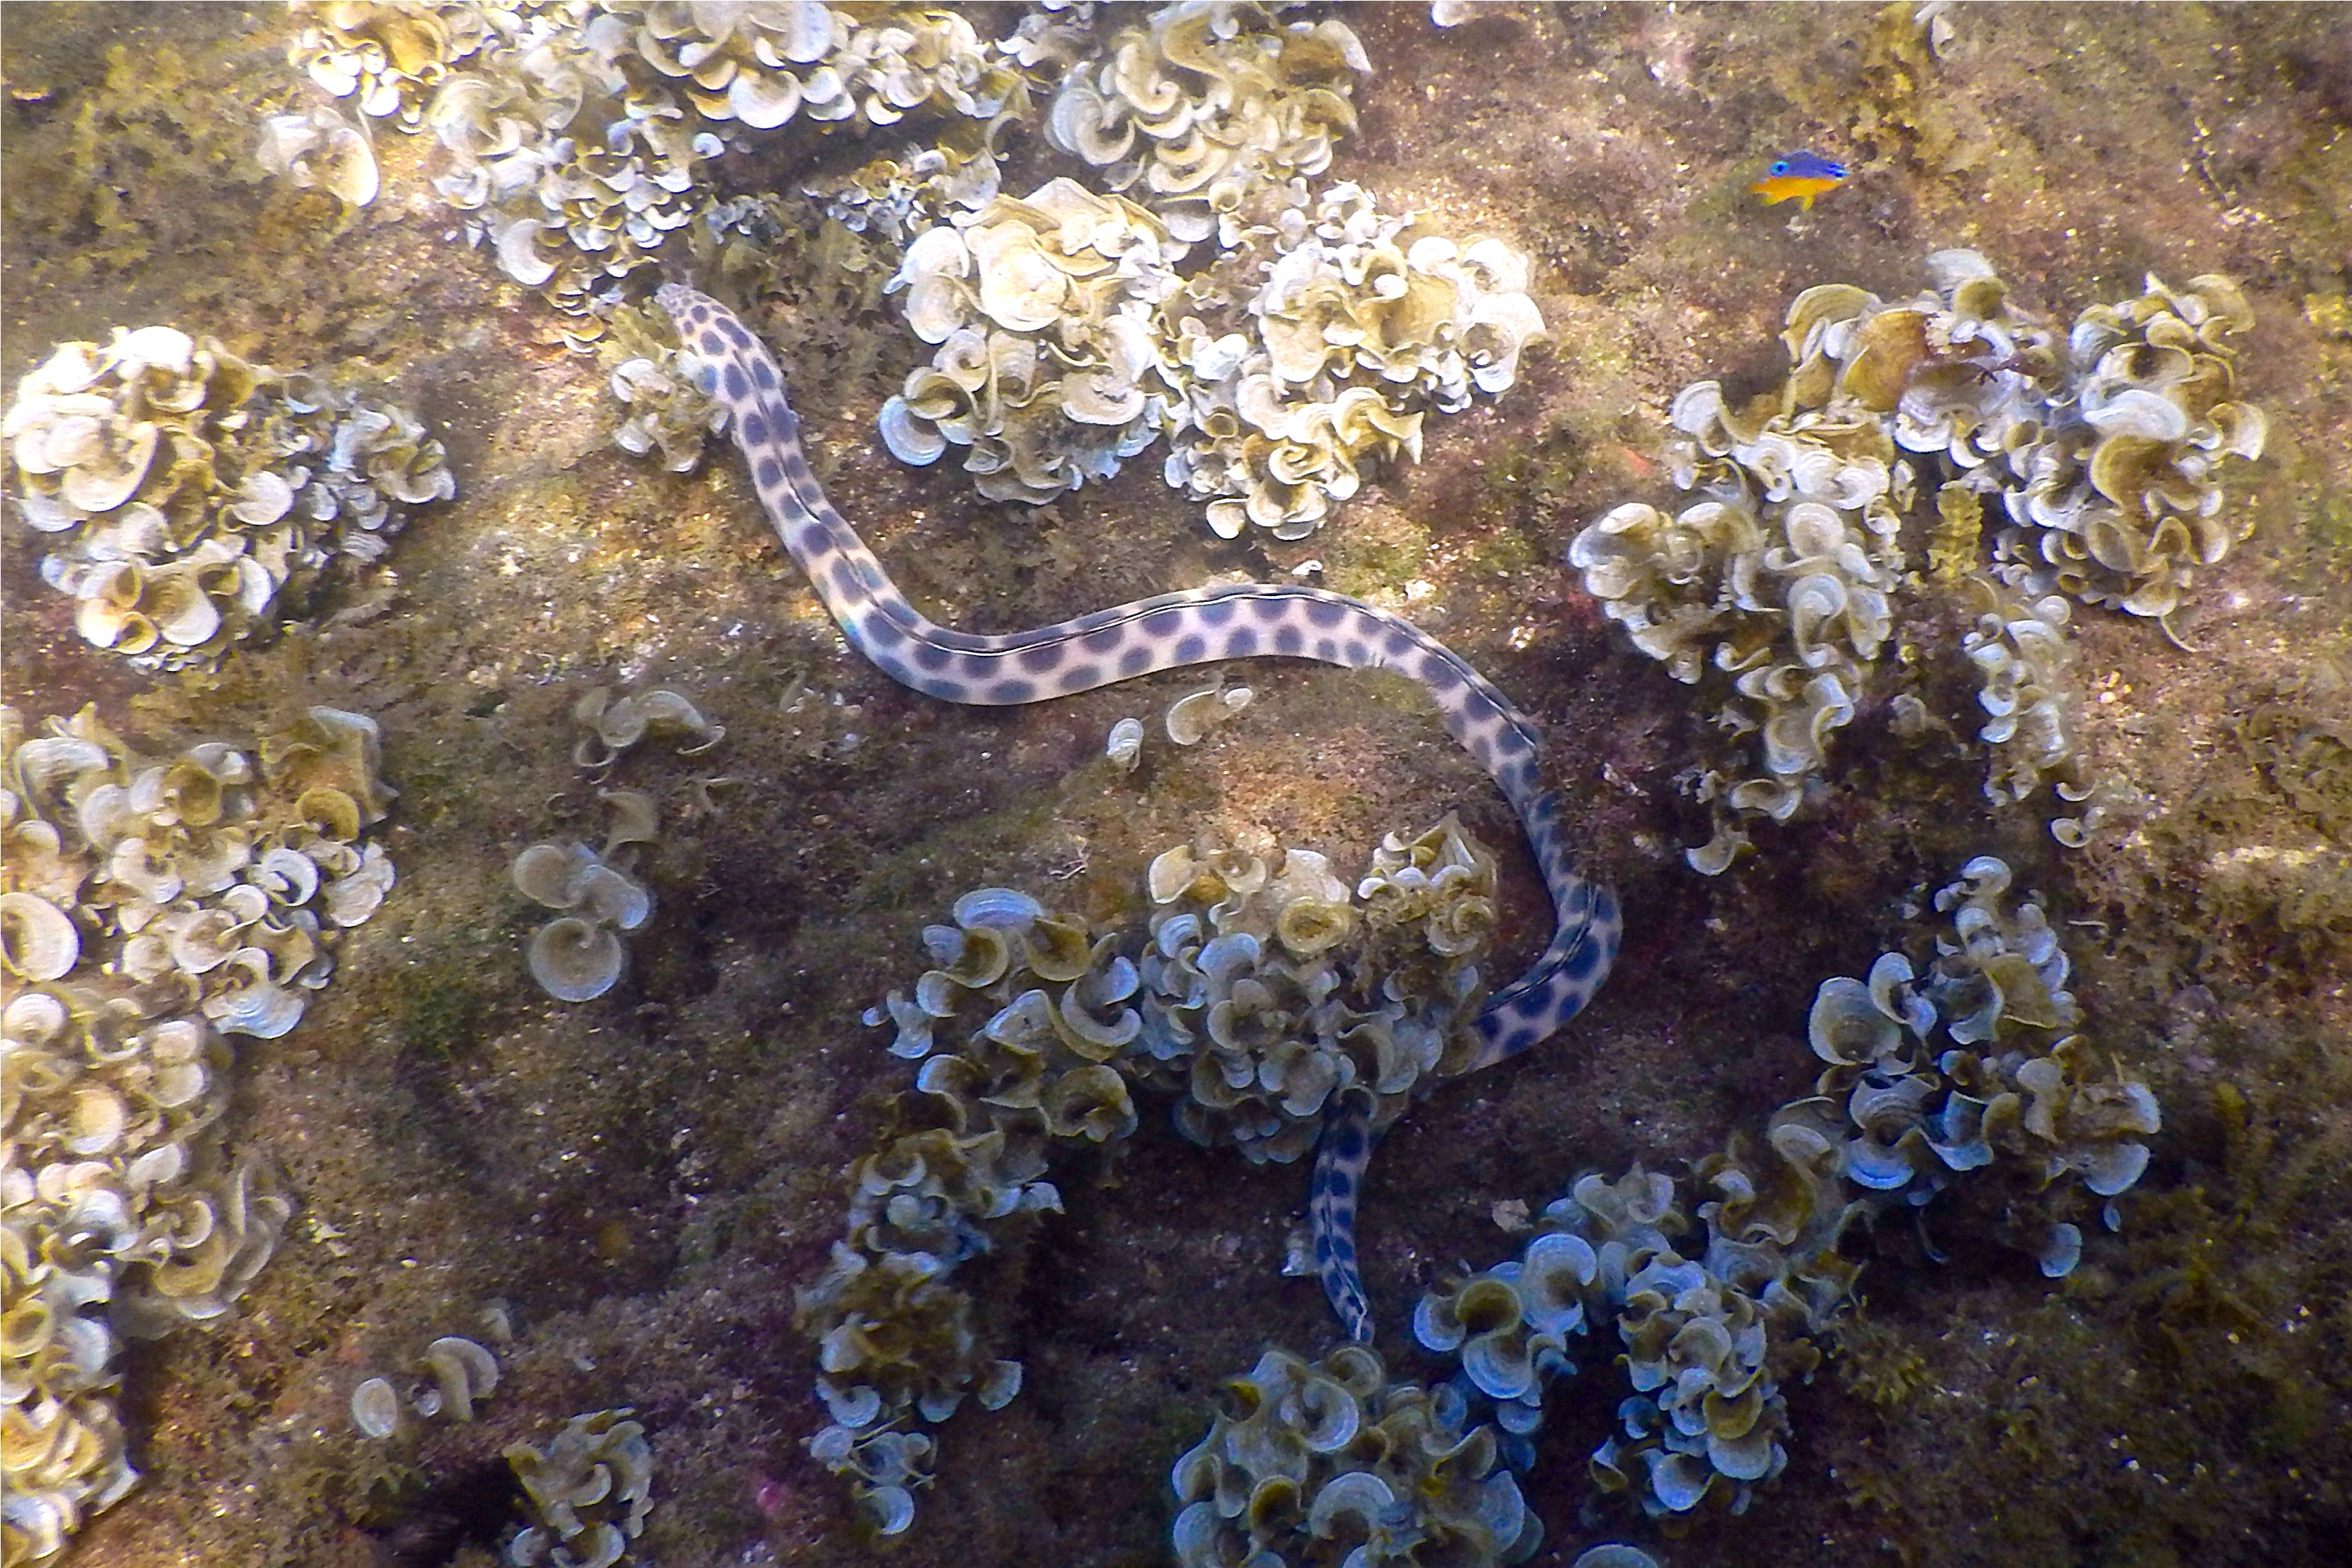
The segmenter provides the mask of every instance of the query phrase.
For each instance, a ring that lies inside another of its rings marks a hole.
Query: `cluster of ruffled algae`
[[[1250,1372],[1224,1382],[1221,1408],[1208,1435],[1177,1461],[1171,1479],[1181,1507],[1172,1531],[1176,1560],[1184,1568],[1315,1560],[1370,1565],[1391,1563],[1516,1563],[1526,1561],[1542,1542],[1543,1522],[1528,1508],[1489,1425],[1465,1429],[1463,1400],[1411,1382],[1391,1383],[1379,1355],[1368,1346],[1347,1343],[1310,1364],[1279,1348],[1268,1348]]]
[[[1818,988],[1807,1033],[1822,1069],[1813,1093],[1772,1113],[1760,1151],[1743,1137],[1695,1163],[1684,1181],[1637,1167],[1614,1181],[1589,1173],[1546,1208],[1518,1257],[1480,1270],[1465,1266],[1422,1298],[1412,1319],[1415,1340],[1459,1366],[1435,1386],[1388,1383],[1370,1351],[1348,1346],[1310,1365],[1277,1349],[1235,1381],[1207,1437],[1174,1465],[1177,1557],[1188,1568],[1334,1560],[1517,1562],[1540,1535],[1511,1475],[1531,1466],[1546,1388],[1574,1373],[1592,1337],[1614,1328],[1613,1359],[1631,1385],[1613,1433],[1591,1453],[1591,1479],[1669,1530],[1706,1507],[1742,1511],[1784,1467],[1790,1427],[1783,1385],[1814,1369],[1863,1266],[1840,1251],[1851,1230],[1917,1209],[1975,1171],[2000,1184],[1998,1233],[2056,1278],[2076,1267],[2084,1238],[2069,1214],[2088,1197],[2118,1226],[2115,1202],[2144,1172],[2160,1113],[2150,1092],[2078,1034],[2067,959],[2037,900],[2011,898],[2007,865],[1984,856],[1933,898],[1941,920],[1923,968],[1899,950],[1880,956],[1864,979],[1832,977]]]
[[[377,727],[362,716],[322,707],[253,746],[206,740],[163,756],[137,753],[87,709],[29,733],[16,708],[0,708],[0,1452],[6,1490],[0,1557],[11,1565],[53,1559],[86,1516],[113,1504],[135,1483],[115,1409],[121,1392],[118,1335],[154,1337],[184,1322],[222,1318],[272,1254],[291,1207],[253,1151],[231,1152],[226,1131],[232,1034],[276,1039],[300,1020],[308,994],[328,983],[338,933],[368,919],[394,883],[393,866],[380,845],[362,841],[393,793],[377,774]]]
[[[934,137],[809,188],[826,219],[904,256],[893,279],[916,335],[937,350],[882,409],[880,434],[900,459],[928,465],[956,446],[983,496],[1040,504],[1097,479],[1165,436],[1167,481],[1201,500],[1219,534],[1304,538],[1358,489],[1367,462],[1418,455],[1423,418],[1512,386],[1523,345],[1543,331],[1522,256],[1494,237],[1461,245],[1348,183],[1313,189],[1354,120],[1353,86],[1370,66],[1343,20],[1290,20],[1243,0],[1182,0],[1130,23],[1032,12],[1009,38],[984,44],[962,13],[918,6],[709,5],[599,0],[386,6],[337,1],[306,6],[292,58],[321,87],[387,122],[436,135],[450,165],[434,183],[511,278],[547,294],[576,347],[608,341],[621,445],[689,468],[723,419],[699,390],[696,357],[643,329],[629,303],[673,233],[694,248],[698,272],[768,274],[759,251],[808,220],[774,196],[720,194],[710,162],[796,126],[872,132],[923,124]],[[1001,193],[996,145],[1006,126],[1036,121],[1049,144],[1099,172],[1099,191],[1063,177],[1019,197]],[[298,179],[331,183],[354,139],[350,126],[314,115],[280,117],[264,133],[268,158]]]
[[[1354,183],[1310,189],[1355,121],[1353,84],[1370,68],[1356,35],[1339,19],[1286,22],[1254,5],[1193,3],[1161,6],[1067,68],[1043,117],[1048,141],[1102,172],[1099,193],[1066,179],[946,218],[913,239],[897,277],[912,329],[939,350],[882,411],[882,436],[900,459],[927,464],[958,445],[983,496],[1037,503],[1103,477],[1165,434],[1167,482],[1202,501],[1216,533],[1302,538],[1358,489],[1364,462],[1419,454],[1423,419],[1514,384],[1521,349],[1544,328],[1527,290],[1528,261],[1497,238],[1460,246],[1410,214],[1389,214]]]
[[[654,266],[667,237],[721,208],[708,166],[726,153],[750,152],[787,123],[870,131],[911,121],[960,120],[977,132],[954,140],[964,162],[982,161],[992,176],[992,125],[1004,114],[1026,111],[1027,75],[955,9],[916,5],[831,7],[815,4],[707,5],[677,0],[444,0],[401,5],[325,0],[296,6],[302,23],[289,57],[317,85],[382,122],[436,138],[446,167],[432,182],[444,202],[466,214],[468,240],[489,245],[507,277],[541,292],[571,319],[567,333],[576,344],[593,343],[631,273]]]
[[[1692,500],[1674,514],[1637,501],[1613,508],[1576,536],[1568,560],[1641,650],[1721,699],[1712,719],[1725,739],[1688,780],[1714,816],[1714,838],[1688,856],[1699,871],[1719,873],[1747,845],[1746,821],[1790,819],[1822,785],[1832,738],[1876,693],[1905,601],[1958,594],[1977,622],[1962,648],[1979,681],[1980,737],[1991,749],[1986,794],[1999,805],[2028,797],[2045,782],[2083,810],[2053,824],[2063,842],[2081,843],[2129,788],[2088,777],[2067,628],[2072,601],[2161,619],[2178,605],[2198,566],[2220,562],[2243,530],[2226,505],[2224,465],[2260,455],[2266,428],[2259,410],[2236,400],[2233,337],[2251,325],[2251,309],[2232,281],[2210,274],[2176,291],[2151,276],[2139,298],[2085,309],[2065,335],[2018,305],[1981,255],[1958,249],[1928,256],[1933,289],[1893,304],[1844,283],[1809,287],[1791,303],[1783,337],[1793,369],[1778,387],[1736,407],[1715,381],[1694,382],[1674,400],[1673,480]],[[1897,692],[1887,706],[1897,734],[1922,734],[1935,722],[1916,692]],[[1927,571],[1906,573],[1906,524],[1926,538]],[[1986,558],[1987,503],[1999,503]],[[1933,519],[1916,517],[1922,497],[1933,497]]]
[[[523,1442],[510,1445],[504,1452],[524,1491],[534,1521],[509,1543],[505,1560],[515,1568],[614,1568],[641,1532],[651,1507],[652,1450],[630,1406],[574,1416],[555,1433],[543,1449]]]
[[[155,326],[114,332],[110,343],[66,342],[20,382],[0,427],[12,463],[11,503],[29,526],[57,541],[41,565],[44,580],[77,600],[76,625],[82,638],[153,669],[211,665],[231,643],[269,629],[331,560],[376,561],[412,508],[455,495],[442,444],[400,405],[337,388],[312,372],[283,372],[241,359],[215,340]]]
[[[940,349],[881,414],[884,440],[903,461],[927,464],[959,444],[983,496],[1039,503],[1110,474],[1164,434],[1168,483],[1203,501],[1212,528],[1228,538],[1258,528],[1284,540],[1306,537],[1358,489],[1366,460],[1419,455],[1424,413],[1466,408],[1474,392],[1498,392],[1515,382],[1519,351],[1542,324],[1526,292],[1527,261],[1496,239],[1462,247],[1409,216],[1384,214],[1360,187],[1341,183],[1311,197],[1302,178],[1258,190],[1247,209],[1261,221],[1228,220],[1214,260],[1187,275],[1178,269],[1192,249],[1155,212],[1063,179],[918,236],[899,273],[911,328]]]
[[[810,1443],[813,1455],[848,1480],[866,1517],[885,1535],[907,1530],[937,1449],[931,1431],[970,1397],[994,1409],[1019,1392],[1021,1364],[998,1354],[958,1270],[975,1256],[1014,1249],[1064,1200],[1049,1173],[1055,1150],[1116,1145],[1137,1128],[1136,1091],[1171,1094],[1176,1127],[1202,1145],[1234,1145],[1253,1162],[1294,1162],[1312,1149],[1328,1107],[1341,1093],[1369,1094],[1376,1128],[1395,1120],[1413,1092],[1467,1065],[1455,1027],[1474,1015],[1483,988],[1477,966],[1495,922],[1493,858],[1449,818],[1416,838],[1390,837],[1354,891],[1313,851],[1254,853],[1204,844],[1171,850],[1153,862],[1147,886],[1154,912],[1144,933],[1105,933],[1009,888],[968,893],[922,939],[933,967],[866,1017],[896,1026],[890,1052],[920,1064],[884,1144],[851,1166],[849,1222],[825,1274],[798,1296],[797,1324],[818,1345],[819,1391],[833,1419]]]
[[[523,850],[511,866],[511,878],[519,892],[557,915],[534,931],[527,949],[529,969],[535,982],[550,996],[566,1002],[587,1001],[610,990],[625,971],[626,954],[619,934],[637,930],[652,914],[651,894],[625,869],[608,860],[623,844],[645,841],[629,837],[640,800],[648,824],[653,815],[650,799],[632,790],[621,821],[601,852],[577,841],[537,842]]]
[[[516,1568],[608,1568],[625,1559],[630,1543],[641,1534],[651,1506],[652,1451],[631,1407],[577,1415],[557,1427],[543,1448],[519,1441],[503,1450],[525,1499],[530,1521],[507,1544],[503,1561]],[[497,1358],[488,1347],[464,1335],[443,1335],[432,1341],[417,1359],[423,1375],[409,1378],[406,1407],[421,1418],[471,1422],[476,1405],[496,1392],[500,1377]],[[389,1377],[373,1375],[357,1384],[349,1401],[353,1426],[371,1440],[392,1439],[403,1427],[403,1393]],[[505,1343],[513,1333],[504,1305],[495,1301],[482,1315],[494,1338]]]
[[[535,842],[520,852],[509,870],[516,890],[557,915],[535,930],[527,947],[528,967],[535,982],[549,995],[566,1002],[588,1001],[611,990],[625,972],[627,954],[620,935],[641,928],[653,911],[651,894],[633,874],[635,849],[656,841],[660,818],[659,802],[644,789],[598,789],[613,818],[601,850],[574,840]],[[573,706],[572,717],[587,732],[574,747],[574,763],[601,780],[632,747],[651,736],[677,738],[679,756],[699,756],[723,741],[726,730],[704,716],[689,698],[666,686],[632,694],[597,685],[585,692]]]

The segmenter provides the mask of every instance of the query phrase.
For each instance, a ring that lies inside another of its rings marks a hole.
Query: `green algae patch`
[[[422,973],[411,973],[398,992],[397,1034],[406,1046],[445,1064],[474,1052],[480,1043],[481,1026],[488,1013],[493,994],[482,985],[475,962],[445,960],[422,966]]]
[[[1402,585],[1423,575],[1432,544],[1432,527],[1400,507],[1362,505],[1353,509],[1345,530],[1333,530],[1325,549],[1325,582],[1332,591],[1356,597],[1391,595]]]

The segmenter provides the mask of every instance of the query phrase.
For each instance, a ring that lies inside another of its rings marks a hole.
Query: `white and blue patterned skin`
[[[1546,1038],[1591,1000],[1617,950],[1621,923],[1613,896],[1576,872],[1559,831],[1556,797],[1537,789],[1539,737],[1531,721],[1455,653],[1408,622],[1352,599],[1303,585],[1240,583],[1161,595],[1024,632],[990,636],[958,632],[936,625],[912,608],[864,542],[827,500],[804,459],[781,370],[769,351],[730,310],[690,287],[671,283],[656,296],[686,345],[706,366],[705,389],[727,409],[768,517],[850,643],[894,680],[926,695],[961,704],[1000,706],[1040,701],[1171,668],[1249,656],[1289,656],[1358,668],[1392,669],[1418,680],[1433,697],[1447,729],[1493,776],[1520,819],[1556,907],[1556,935],[1532,968],[1490,998],[1473,1027],[1481,1044],[1473,1069],[1515,1055]],[[1309,1207],[1313,1251],[1325,1291],[1351,1339],[1369,1340],[1371,1323],[1351,1235],[1358,1194],[1371,1146],[1367,1096],[1338,1096],[1319,1144]]]

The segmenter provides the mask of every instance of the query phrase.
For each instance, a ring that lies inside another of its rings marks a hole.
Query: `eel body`
[[[683,285],[668,284],[656,297],[704,368],[705,390],[726,409],[766,515],[849,643],[893,680],[927,695],[970,706],[1007,706],[1043,701],[1162,670],[1243,657],[1286,656],[1351,667],[1395,670],[1418,681],[1433,698],[1447,730],[1494,778],[1519,818],[1552,899],[1557,924],[1550,943],[1527,972],[1493,994],[1473,1025],[1480,1044],[1474,1069],[1513,1056],[1543,1040],[1584,1007],[1604,979],[1618,946],[1620,921],[1613,895],[1577,872],[1559,827],[1556,798],[1538,789],[1539,736],[1531,721],[1461,657],[1402,618],[1350,598],[1303,585],[1238,583],[1159,595],[1030,631],[994,636],[943,629],[917,612],[823,492],[804,457],[782,371],[765,345],[725,306]],[[1351,1338],[1370,1339],[1371,1324],[1351,1236],[1356,1200],[1373,1140],[1361,1098],[1339,1095],[1319,1140],[1309,1207],[1312,1248],[1324,1290]]]

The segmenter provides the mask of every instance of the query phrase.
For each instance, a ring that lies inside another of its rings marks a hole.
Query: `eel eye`
[[[1784,175],[1789,172],[1790,164],[1784,160],[1773,162],[1769,171],[1772,175]]]

